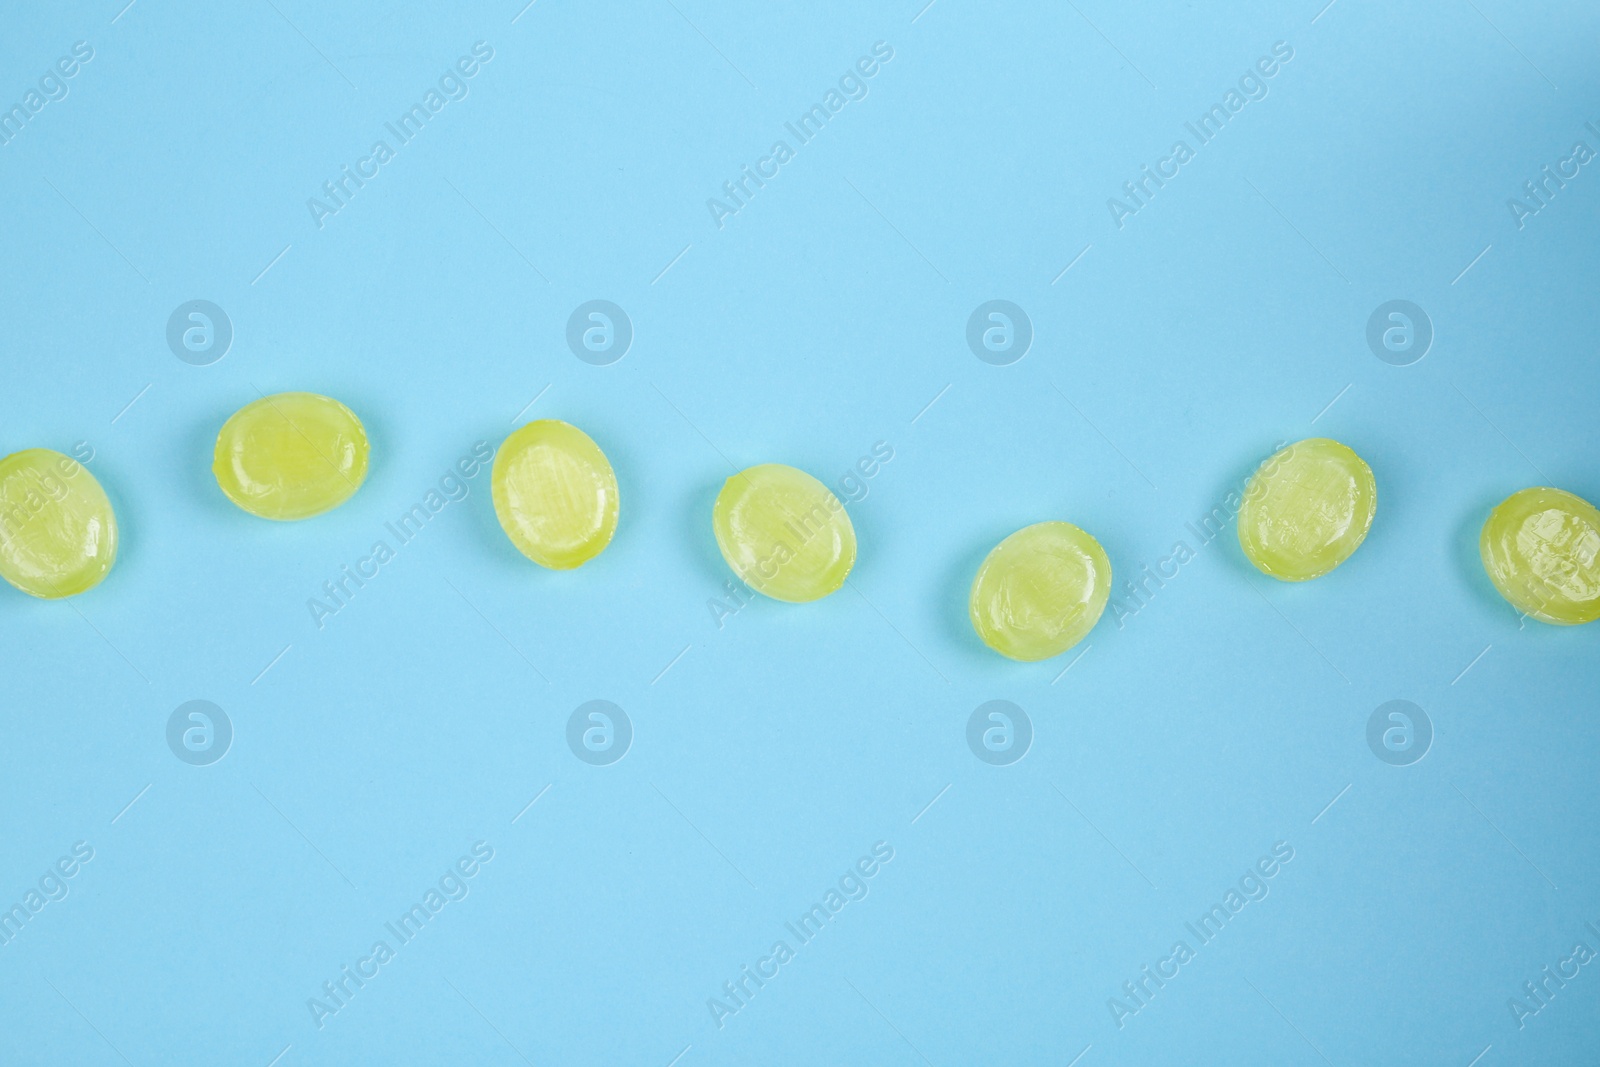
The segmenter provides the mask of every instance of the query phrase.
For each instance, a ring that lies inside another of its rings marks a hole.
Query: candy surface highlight
[[[96,479],[77,460],[49,449],[29,449],[0,459],[0,577],[33,597],[56,599],[84,592],[103,580],[115,561],[119,534],[111,503]]]
[[[491,477],[493,502],[500,525],[520,552],[543,567],[560,570],[576,568],[599,554],[609,544],[617,526],[620,502],[616,478],[611,464],[597,444],[580,429],[560,420],[539,420],[522,426],[505,439],[495,459]]]
[[[1480,534],[1480,552],[1486,573],[1502,596],[1524,614],[1551,624],[1576,625],[1600,619],[1600,511],[1582,498],[1559,489],[1538,486],[1514,493],[1492,511]]]
[[[1289,445],[1266,460],[1250,478],[1237,519],[1237,533],[1243,553],[1259,571],[1284,581],[1303,581],[1324,575],[1343,563],[1363,542],[1374,519],[1377,497],[1375,481],[1368,465],[1349,447],[1327,438],[1312,438]]]
[[[1076,525],[1051,520],[1026,527],[1001,540],[980,565],[969,596],[969,616],[976,634],[991,648],[1013,660],[1036,661],[1051,658],[1071,648],[1086,636],[1102,615],[1111,591],[1112,571],[1109,559],[1096,539]]]
[[[779,464],[755,465],[727,479],[714,504],[713,529],[722,555],[741,580],[762,594],[783,602],[809,602],[835,592],[845,581],[856,559],[857,545],[853,526],[840,500],[819,480],[796,468]]]
[[[326,512],[345,502],[359,488],[367,474],[370,448],[362,423],[349,408],[333,398],[311,393],[291,392],[264,397],[239,409],[228,419],[217,436],[212,469],[220,488],[233,503],[251,514],[274,520],[298,520]]]

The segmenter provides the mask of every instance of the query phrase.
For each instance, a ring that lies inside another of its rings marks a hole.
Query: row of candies
[[[212,471],[226,498],[251,514],[274,520],[301,520],[336,508],[357,492],[368,472],[370,446],[362,422],[347,406],[327,396],[296,392],[263,397],[234,413],[218,432]],[[1237,515],[1238,540],[1247,559],[1263,573],[1286,582],[1324,576],[1349,558],[1363,542],[1376,515],[1377,493],[1372,470],[1352,449],[1336,441],[1315,437],[1286,446],[1264,461],[1250,479]],[[721,554],[743,582],[764,595],[788,603],[814,601],[841,588],[856,562],[854,527],[842,503],[822,482],[795,467],[763,463],[728,477],[713,506],[712,526]],[[969,613],[975,632],[990,648],[1014,660],[1037,661],[1061,654],[1081,640],[1097,623],[1110,597],[1113,568],[1096,538],[1068,521],[1046,521],[1021,529],[1001,541],[983,560],[970,590]],[[585,432],[560,420],[539,420],[514,430],[496,454],[491,479],[496,518],[515,547],[535,563],[553,569],[575,569],[600,554],[616,531],[620,502],[616,476],[605,454]],[[116,557],[118,534],[114,510],[100,485],[77,461],[48,449],[30,449],[0,459],[0,577],[35,597],[58,598],[85,592],[106,577]],[[1578,624],[1600,619],[1600,510],[1571,492],[1538,486],[1516,492],[1491,511],[1479,536],[1483,566],[1496,588],[1519,612],[1552,624]]]

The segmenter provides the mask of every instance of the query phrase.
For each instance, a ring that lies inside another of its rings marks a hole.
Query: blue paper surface
[[[1521,620],[1483,575],[1476,537],[1491,507],[1521,487],[1549,484],[1600,501],[1597,9],[1580,3],[935,3],[326,5],[115,1],[14,7],[0,36],[3,224],[0,453],[41,446],[80,456],[115,504],[123,545],[108,580],[80,598],[45,603],[0,586],[5,756],[0,808],[0,956],[0,1063],[962,1064],[1544,1064],[1585,1062],[1600,1040],[1600,629]],[[344,507],[298,524],[257,520],[223,498],[209,470],[216,430],[243,403],[287,389],[331,394],[359,413],[373,442],[370,477]],[[1281,441],[1334,436],[1371,463],[1380,504],[1365,546],[1330,576],[1293,586],[1259,575],[1239,552],[1227,499]],[[746,596],[715,548],[710,504],[731,470],[766,461],[802,467],[845,499],[861,548],[848,588],[807,606]],[[1101,540],[1117,574],[1112,606],[1083,645],[1043,664],[1004,661],[975,639],[965,601],[978,562],[1007,533],[1046,518],[1075,522]],[[606,449],[621,485],[621,522],[610,548],[576,572],[542,571],[502,535],[475,455],[534,417],[570,420]]]

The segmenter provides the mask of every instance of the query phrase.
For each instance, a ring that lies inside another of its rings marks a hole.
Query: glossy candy
[[[97,480],[75,459],[47,449],[29,449],[0,459],[0,577],[34,597],[54,599],[85,592],[103,580],[115,561],[119,533],[111,504]]]
[[[1374,519],[1377,497],[1375,481],[1368,465],[1349,447],[1327,438],[1311,438],[1288,446],[1267,459],[1251,477],[1237,519],[1238,539],[1246,557],[1261,572],[1285,581],[1303,581],[1324,575],[1343,563],[1362,544]]]
[[[212,469],[220,488],[231,501],[249,513],[273,520],[297,520],[320,514],[339,506],[355,493],[367,475],[370,448],[362,423],[345,405],[329,397],[311,393],[291,392],[264,397],[239,409],[226,422],[217,436]]]
[[[855,561],[857,548],[853,526],[841,502],[824,484],[802,470],[779,464],[762,464],[728,478],[714,503],[713,530],[723,557],[744,582],[767,597],[790,602],[809,602],[834,592],[844,583]]]
[[[1480,534],[1480,552],[1486,573],[1503,597],[1524,614],[1548,623],[1567,625],[1586,623],[1600,618],[1600,511],[1583,499],[1557,488],[1528,488],[1513,494],[1492,511]]]
[[[326,396],[296,392],[264,397],[235,411],[217,434],[212,470],[225,496],[251,514],[278,520],[306,518],[337,507],[357,491],[368,471],[370,446],[362,423],[346,406]],[[1334,440],[1312,437],[1277,451],[1253,473],[1237,510],[1237,534],[1244,554],[1261,572],[1287,582],[1314,579],[1338,567],[1361,546],[1375,517],[1377,494],[1371,469],[1353,450]],[[713,531],[723,557],[748,586],[779,601],[806,602],[828,595],[845,583],[857,557],[856,536],[845,507],[823,483],[794,467],[763,463],[726,479],[713,508]],[[1098,541],[1077,526],[1057,521],[1031,525],[1007,537],[984,558],[969,593],[969,620],[984,643],[1012,660],[1035,661],[1059,655],[1080,641],[1097,623],[1109,599],[1112,567]],[[494,459],[491,493],[498,520],[517,550],[548,569],[575,569],[605,550],[616,530],[620,503],[615,473],[600,447],[578,428],[557,420],[538,420],[511,433]],[[83,592],[102,581],[115,561],[119,532],[111,503],[97,481],[72,457],[34,448],[0,459],[0,577],[35,597],[58,598]],[[1600,620],[1600,510],[1570,492],[1539,486],[1518,491],[1493,510],[1480,532],[1480,552],[1486,572],[1499,592],[1525,616],[1568,626]]]
[[[619,506],[618,486],[612,466],[599,446],[581,430],[560,420],[538,420],[520,427],[505,439],[494,461],[491,482],[494,507],[501,526],[519,551],[543,567],[560,570],[576,568],[599,554],[611,540],[618,522]]]
[[[1096,539],[1075,525],[1057,520],[1028,526],[1005,538],[989,553],[980,566],[970,592],[968,613],[975,631],[987,646],[1014,660],[1035,661],[1057,656],[1081,641],[1100,619],[1110,595],[1112,576],[1110,560]]]

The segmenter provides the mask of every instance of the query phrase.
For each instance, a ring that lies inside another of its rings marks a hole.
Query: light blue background
[[[1600,963],[1589,965],[1520,1031],[1506,1001],[1600,925],[1600,629],[1523,624],[1482,575],[1475,536],[1490,507],[1519,487],[1549,483],[1600,500],[1596,272],[1600,176],[1591,164],[1519,231],[1505,202],[1599,122],[1600,11],[1578,2],[1115,4],[562,2],[330,10],[303,0],[111,3],[11,6],[0,34],[0,101],[14,101],[80,39],[95,58],[0,152],[1,452],[87,443],[124,535],[116,569],[89,595],[47,604],[0,586],[5,758],[0,784],[0,903],[10,904],[79,839],[96,855],[0,954],[0,1060],[8,1064],[348,1063],[1009,1064],[1583,1063],[1600,1041]],[[1074,660],[1011,664],[979,645],[965,619],[965,593],[982,554],[1016,527],[1062,517],[1095,533],[1123,578],[1158,560],[1278,442],[1316,434],[1346,440],[1374,467],[1381,506],[1366,546],[1330,577],[1289,587],[1253,572],[1229,535],[1207,547],[1121,629],[1108,613]],[[612,457],[624,501],[615,542],[579,572],[545,572],[518,555],[496,526],[484,473],[319,631],[305,604],[472,448],[538,416],[581,425]],[[759,601],[717,626],[707,605],[729,575],[709,532],[710,503],[732,464],[791,462],[832,483],[881,440],[895,451],[850,510],[862,549],[848,589],[807,607]],[[223,499],[209,473],[211,442],[226,415],[257,395],[296,388],[336,395],[360,414],[374,442],[371,477],[339,511],[296,525],[257,521]],[[1142,1010],[1118,1029],[1106,1004],[1279,840],[1296,858]],[[1295,58],[1121,231],[1104,206],[1279,40]],[[495,859],[320,1030],[305,1005],[478,840]],[[705,205],[881,39],[895,57],[735,218],[716,228]],[[480,39],[495,58],[321,230],[305,205]],[[721,1030],[706,1005],[879,840],[895,858]],[[566,349],[566,317],[592,297],[624,306],[637,336],[621,363],[594,368]],[[965,347],[967,314],[993,297],[1025,307],[1037,337],[1020,363],[990,367]],[[621,763],[591,768],[565,747],[567,715],[594,697],[622,705],[637,733]],[[1422,362],[1394,368],[1366,348],[1366,317],[1392,297],[1425,307],[1437,336]],[[220,363],[186,366],[163,339],[172,308],[197,297],[225,307],[237,336]],[[1437,733],[1425,760],[1392,768],[1366,748],[1367,716],[1395,697],[1422,705]],[[223,761],[192,768],[166,748],[166,717],[190,698],[217,702],[237,733]],[[1036,735],[1022,762],[993,768],[966,749],[967,715],[997,697],[1025,708]]]

